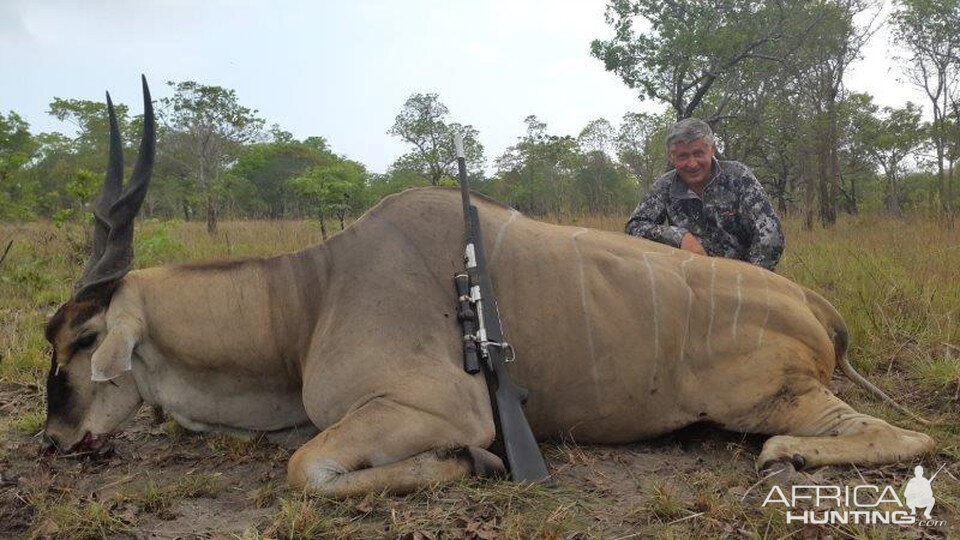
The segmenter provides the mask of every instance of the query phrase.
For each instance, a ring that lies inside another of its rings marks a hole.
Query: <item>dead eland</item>
[[[184,427],[198,431],[233,429],[268,431],[311,423],[322,431],[296,451],[287,466],[290,483],[336,497],[386,489],[400,492],[473,474],[496,474],[503,469],[499,458],[487,450],[496,435],[484,378],[463,372],[452,276],[463,269],[461,200],[457,191],[440,189],[411,190],[385,199],[348,228],[320,246],[271,257],[129,271],[133,258],[133,222],[147,190],[154,158],[155,128],[149,93],[144,80],[144,132],[130,181],[124,186],[120,138],[111,104],[111,149],[108,175],[95,206],[94,252],[72,296],[49,321],[46,334],[54,350],[47,384],[48,408],[44,439],[52,450],[97,449],[146,403],[159,407]],[[660,435],[695,422],[710,421],[732,430],[770,435],[756,461],[761,470],[783,462],[799,467],[854,463],[870,465],[906,460],[934,449],[932,438],[854,411],[825,386],[838,364],[852,374],[845,358],[847,335],[841,316],[821,296],[771,272],[741,262],[700,256],[621,234],[539,223],[487,198],[476,197],[504,328],[519,357],[510,372],[531,394],[526,414],[538,439],[568,436],[585,443],[623,443]]]

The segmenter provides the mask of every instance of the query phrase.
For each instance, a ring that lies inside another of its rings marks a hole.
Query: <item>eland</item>
[[[488,450],[496,435],[485,378],[464,372],[452,277],[463,270],[461,200],[457,191],[431,187],[389,196],[329,241],[300,251],[267,257],[132,270],[134,219],[146,193],[154,160],[155,124],[149,92],[144,79],[144,124],[138,159],[125,186],[121,142],[114,111],[108,97],[111,136],[108,174],[94,208],[93,254],[72,296],[49,321],[45,332],[53,350],[47,385],[46,446],[60,451],[97,450],[146,403],[158,407],[189,431],[277,430],[310,423],[321,431],[294,453],[288,464],[289,483],[334,497],[381,491],[401,492],[470,475],[495,475],[503,472],[502,460]],[[530,389],[527,417],[538,440],[566,437],[585,443],[624,443],[653,437],[705,420],[729,430],[770,435],[756,460],[760,469],[856,463],[870,465],[907,460],[934,449],[932,438],[856,412],[826,387],[837,365],[852,374],[846,359],[847,330],[836,310],[818,294],[772,272],[738,261],[704,257],[618,233],[544,224],[477,194],[476,199],[504,330],[519,359],[509,367],[516,381]]]

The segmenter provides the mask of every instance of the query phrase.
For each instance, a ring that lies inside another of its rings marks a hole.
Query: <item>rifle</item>
[[[513,482],[536,482],[548,479],[548,473],[541,453],[522,409],[529,393],[514,383],[505,365],[515,359],[514,350],[503,339],[499,313],[488,271],[483,245],[477,208],[471,204],[462,139],[458,133],[455,138],[465,225],[466,240],[465,253],[466,273],[454,276],[458,299],[458,316],[464,332],[464,370],[472,374],[479,372],[482,366],[490,395],[496,429],[502,440],[505,460]]]

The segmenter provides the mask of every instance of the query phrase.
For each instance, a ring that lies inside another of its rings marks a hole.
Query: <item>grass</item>
[[[252,458],[255,451],[257,449],[260,438],[258,434],[241,434],[215,434],[207,437],[207,445],[217,454],[222,455],[235,462],[243,462]]]
[[[288,491],[279,476],[249,494],[249,506],[272,509],[273,514],[244,535],[250,538],[463,536],[517,538],[615,537],[639,531],[642,537],[670,538],[752,536],[760,538],[799,537],[797,526],[787,526],[781,511],[752,504],[760,489],[746,494],[744,465],[756,451],[742,444],[706,441],[701,448],[724,452],[730,464],[692,472],[638,478],[633,500],[616,502],[594,485],[542,487],[469,481],[400,497],[373,495],[359,500],[333,501]],[[925,466],[960,460],[960,429],[955,420],[960,409],[960,232],[932,219],[914,217],[898,220],[874,216],[845,216],[831,229],[802,230],[800,219],[785,220],[788,246],[777,272],[824,295],[843,315],[850,329],[850,361],[867,377],[924,416],[942,422],[924,429],[852,386],[844,386],[843,398],[862,411],[935,436],[939,451]],[[42,394],[51,354],[41,332],[48,317],[68,297],[85,259],[83,226],[35,223],[0,226],[0,239],[15,238],[11,252],[0,267],[0,386],[14,387],[29,397],[12,407],[0,408],[0,438],[8,432],[31,436],[43,428]],[[163,514],[178,500],[219,495],[229,485],[213,474],[191,474],[171,483],[153,477],[123,486],[114,496],[100,501],[38,486],[27,494],[30,511],[28,536],[86,538],[130,534],[138,524],[118,509],[131,504],[145,515]],[[219,235],[207,236],[202,223],[139,221],[136,239],[137,267],[237,256],[265,255],[308,247],[320,238],[317,224],[304,221],[221,222]],[[211,435],[200,444],[219,459],[238,466],[253,461],[259,438]],[[594,469],[602,459],[597,452],[572,444],[547,446],[549,460],[560,468]],[[955,521],[960,515],[960,485],[945,478],[936,488],[938,507]],[[578,225],[620,231],[624,216],[579,217]],[[849,527],[817,533],[850,538],[883,537],[885,530]],[[156,428],[175,445],[192,442],[174,422]]]
[[[46,416],[45,411],[36,410],[34,411],[28,411],[24,413],[15,420],[12,425],[17,430],[28,435],[34,435],[40,432],[43,428]]]
[[[133,524],[116,515],[112,510],[111,503],[89,500],[74,500],[65,495],[57,496],[47,492],[35,491],[29,501],[35,510],[33,526],[27,532],[27,538],[59,538],[73,540],[97,539],[120,534],[129,534],[133,529]]]
[[[140,513],[169,513],[169,509],[179,501],[183,499],[191,499],[216,495],[225,489],[220,474],[188,474],[173,483],[161,483],[154,479],[150,479],[141,484],[128,484],[113,498],[118,504],[129,503],[135,505]]]
[[[646,508],[648,515],[663,522],[670,522],[681,516],[688,509],[677,492],[676,488],[663,481],[654,486]]]
[[[442,538],[459,535],[474,538],[496,538],[513,539],[587,537],[581,535],[600,532],[594,516],[603,503],[596,495],[565,487],[487,483],[471,478],[457,484],[437,487],[401,497],[382,494],[343,500],[333,500],[302,493],[291,493],[280,498],[278,512],[272,516],[262,531],[263,536],[269,538]]]

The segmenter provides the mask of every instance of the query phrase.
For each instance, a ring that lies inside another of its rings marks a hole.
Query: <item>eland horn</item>
[[[145,197],[154,163],[156,135],[153,107],[146,79],[142,76],[144,107],[143,131],[137,160],[128,184],[123,186],[123,161],[122,142],[113,105],[108,92],[106,97],[110,126],[110,140],[109,161],[105,180],[99,196],[92,206],[94,217],[94,234],[92,256],[75,288],[75,299],[83,300],[105,285],[117,282],[129,271],[133,261],[133,240],[134,220]]]

